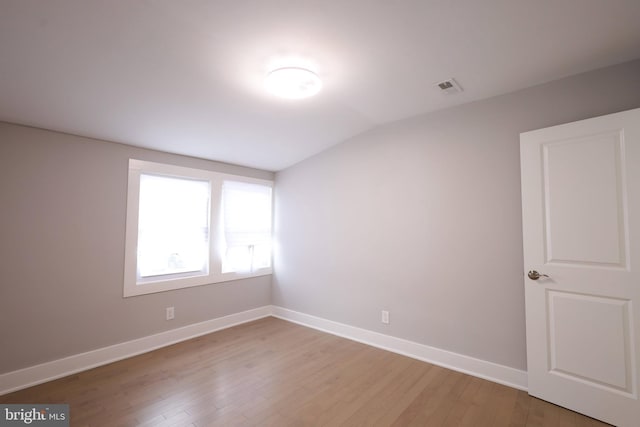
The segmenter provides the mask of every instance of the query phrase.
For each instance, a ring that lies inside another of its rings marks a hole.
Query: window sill
[[[123,297],[127,298],[137,296],[186,288],[200,286],[212,285],[220,283],[257,277],[272,275],[272,269],[270,268],[250,273],[224,273],[216,277],[206,275],[181,279],[176,279],[162,280],[138,284],[125,284],[124,291]]]

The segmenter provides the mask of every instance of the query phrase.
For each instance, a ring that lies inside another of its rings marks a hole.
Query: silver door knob
[[[547,278],[549,278],[549,276],[545,274],[541,274],[534,270],[530,270],[528,273],[528,277],[532,280],[537,280],[542,277]]]

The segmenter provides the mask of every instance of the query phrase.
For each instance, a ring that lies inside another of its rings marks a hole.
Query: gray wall
[[[217,163],[4,123],[0,123],[0,193],[1,197],[0,244],[0,374],[20,368],[190,324],[270,304],[271,277],[267,276],[122,299],[128,158],[134,158],[270,179],[274,177],[271,173]],[[165,321],[165,306],[175,306],[176,318],[172,321]]]
[[[275,305],[521,369],[526,369],[519,151],[519,133],[526,131],[633,108],[640,106],[640,61],[634,61],[486,100],[390,124],[361,135],[276,174],[276,239],[275,270],[272,300]],[[390,310],[391,325],[381,325],[380,310]]]
[[[166,330],[273,303],[280,306],[518,368],[525,368],[525,345],[518,133],[528,130],[619,111],[640,106],[640,60],[499,97],[391,124],[354,138],[276,175],[276,249],[274,287],[269,276],[122,299],[127,167],[129,157],[269,179],[273,175],[265,172],[0,122],[0,373],[160,332]],[[391,310],[391,325],[385,326],[379,321],[381,309]],[[176,320],[164,321],[165,306],[176,306]]]

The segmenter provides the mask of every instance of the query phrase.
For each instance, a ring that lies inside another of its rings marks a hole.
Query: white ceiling
[[[387,122],[488,97],[640,57],[640,0],[144,0],[132,1],[88,0],[0,0],[0,120],[104,139],[144,147],[277,171],[368,129]],[[279,65],[309,65],[323,80],[324,90],[314,98],[296,101],[278,99],[262,90],[265,73]],[[450,96],[439,93],[434,83],[454,76],[466,91]]]

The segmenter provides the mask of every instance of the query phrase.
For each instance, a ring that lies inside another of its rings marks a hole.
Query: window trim
[[[123,297],[128,297],[229,281],[272,274],[273,260],[270,267],[242,273],[230,272],[222,273],[222,259],[220,237],[223,232],[221,226],[222,213],[221,209],[222,187],[224,180],[231,180],[268,186],[272,188],[272,211],[273,209],[273,181],[180,166],[133,159],[129,159],[126,217],[124,275]],[[139,208],[140,176],[144,173],[180,178],[207,180],[210,184],[209,269],[208,273],[197,273],[189,277],[171,278],[166,278],[138,283],[137,275],[138,214]]]

